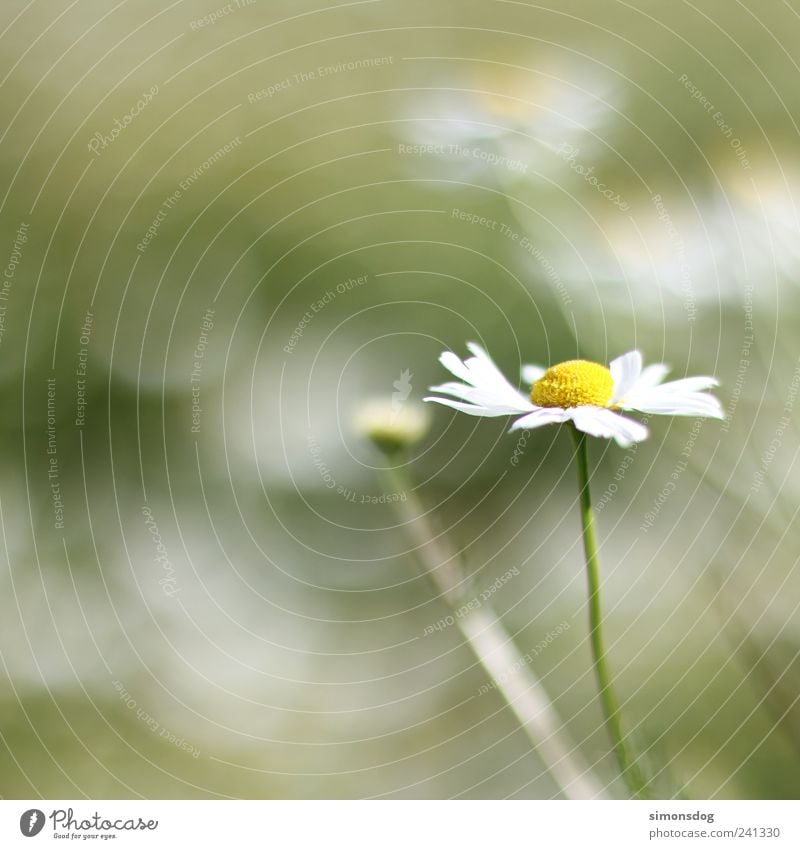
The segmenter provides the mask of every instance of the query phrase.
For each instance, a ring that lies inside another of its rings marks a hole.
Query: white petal
[[[483,347],[477,343],[471,341],[466,343],[466,346],[473,355],[478,358],[487,361],[494,366],[494,364],[491,358]]]
[[[464,364],[469,370],[471,378],[470,382],[477,387],[495,392],[499,396],[503,396],[509,402],[516,402],[522,396],[518,389],[512,386],[483,348],[473,342],[468,342],[467,347],[474,356],[465,360]]]
[[[473,386],[463,383],[453,382],[449,382],[444,384],[428,387],[430,391],[445,394],[464,401],[485,406],[492,406],[484,401],[479,401],[477,396],[485,393]]]
[[[430,387],[430,391],[441,393],[480,407],[496,410],[496,415],[508,415],[521,413],[534,409],[534,405],[522,396],[507,404],[503,397],[499,397],[496,393],[462,383],[450,382],[444,384]]]
[[[707,376],[701,376],[699,377],[690,377],[668,382],[657,387],[658,391],[673,392],[697,392],[718,386],[719,382],[716,378]]]
[[[440,404],[470,415],[488,417],[494,417],[510,414],[504,410],[495,408],[482,407],[471,404],[443,398],[430,396],[423,398],[424,402],[435,402]]]
[[[462,362],[453,352],[444,352],[440,357],[440,362],[454,375],[465,382],[461,384],[450,382],[437,387],[431,387],[432,391],[440,391],[487,410],[493,410],[492,415],[505,415],[528,412],[534,408],[527,396],[519,391],[509,383],[485,351],[475,343],[468,343],[468,347],[474,355]]]
[[[672,415],[686,415],[701,416],[724,419],[725,415],[719,400],[714,396],[701,392],[683,392],[666,390],[666,386],[660,386],[645,392],[637,393],[633,399],[626,399],[625,409],[633,409],[646,413]]]
[[[547,370],[537,365],[529,364],[523,366],[521,370],[521,376],[524,383],[531,385],[540,379]]]
[[[510,431],[522,429],[533,429],[544,425],[556,423],[561,423],[568,420],[570,416],[569,411],[561,408],[551,408],[537,408],[532,412],[514,421],[510,428]]]
[[[670,370],[670,367],[662,363],[658,363],[649,365],[643,369],[631,392],[639,391],[639,389],[650,388],[661,383]]]
[[[609,367],[614,383],[613,392],[611,402],[612,404],[625,396],[636,383],[642,371],[642,354],[638,351],[634,350],[618,357],[611,362]]]
[[[469,369],[474,379],[484,382],[491,382],[498,381],[506,384],[507,382],[505,377],[485,350],[479,344],[472,342],[468,342],[466,346],[473,356],[465,360],[465,364]]]
[[[471,383],[471,377],[468,369],[454,353],[449,351],[445,351],[440,355],[439,360],[443,366],[455,376],[463,380]]]
[[[643,441],[648,435],[648,429],[640,423],[627,418],[608,409],[591,406],[581,406],[570,409],[570,416],[578,429],[584,432],[597,437],[614,438],[621,447],[628,447],[631,443]]]

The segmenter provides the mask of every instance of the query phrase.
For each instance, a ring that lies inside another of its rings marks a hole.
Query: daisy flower
[[[466,343],[473,356],[463,361],[449,350],[440,355],[440,361],[460,382],[454,381],[431,387],[430,391],[452,397],[429,396],[424,399],[476,416],[517,416],[511,426],[511,430],[536,428],[547,424],[571,422],[578,431],[597,437],[614,438],[623,448],[647,438],[648,430],[643,424],[620,414],[620,410],[652,414],[700,416],[724,419],[724,413],[718,399],[704,391],[719,385],[714,377],[690,377],[662,383],[670,368],[663,364],[651,364],[644,368],[641,353],[635,350],[617,357],[607,367],[598,363],[579,359],[562,362],[547,369],[534,365],[523,366],[521,373],[524,382],[531,385],[530,395],[526,395],[511,384],[497,367],[483,348],[475,343]]]
[[[589,595],[589,635],[595,674],[606,723],[621,774],[634,798],[650,798],[649,781],[623,730],[618,699],[614,692],[602,634],[603,620],[600,603],[600,572],[590,486],[587,435],[615,439],[623,448],[647,438],[649,432],[644,425],[623,415],[619,411],[634,411],[649,414],[682,415],[725,418],[719,401],[705,391],[719,384],[714,377],[690,377],[664,383],[669,368],[661,363],[644,367],[640,352],[634,350],[615,359],[607,366],[584,360],[571,360],[547,368],[531,365],[522,367],[522,379],[531,386],[530,395],[522,393],[509,382],[482,348],[474,343],[467,343],[472,356],[463,361],[449,350],[441,355],[440,362],[459,380],[432,387],[431,391],[450,397],[431,396],[424,398],[475,416],[516,416],[510,430],[530,429],[553,423],[571,422],[578,476],[580,510]]]

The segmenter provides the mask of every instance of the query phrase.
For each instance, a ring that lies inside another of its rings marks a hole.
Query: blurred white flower
[[[727,235],[727,256],[731,257],[730,264],[738,267],[740,278],[753,280],[759,277],[771,279],[780,274],[789,285],[796,285],[800,268],[800,194],[797,187],[800,176],[800,163],[793,151],[781,156],[775,165],[762,165],[752,171],[736,166],[730,167],[721,177],[725,193],[716,197],[715,212],[719,224],[717,238],[722,239]]]
[[[431,396],[424,398],[472,415],[490,417],[508,415],[520,415],[511,426],[511,430],[536,428],[547,424],[571,421],[578,430],[597,437],[614,438],[623,448],[647,438],[648,430],[644,425],[620,415],[617,410],[631,410],[651,414],[686,415],[725,418],[719,400],[703,391],[719,384],[714,377],[692,377],[661,384],[669,369],[663,364],[654,364],[644,368],[639,351],[632,351],[613,360],[608,368],[600,364],[583,360],[570,360],[545,369],[535,365],[523,366],[522,379],[532,385],[530,398],[511,385],[483,349],[473,342],[466,345],[474,356],[462,361],[452,352],[443,352],[439,361],[463,383],[450,382],[430,388],[456,399]]]
[[[457,90],[433,91],[423,96],[413,122],[400,124],[405,137],[415,144],[432,148],[463,178],[494,169],[500,182],[546,173],[558,167],[557,149],[564,143],[578,146],[589,152],[602,149],[603,128],[620,108],[620,88],[609,79],[573,66],[562,68],[554,65],[539,71],[539,64],[531,59],[530,67],[482,63],[473,72],[469,87]]]
[[[430,422],[430,417],[426,409],[417,404],[405,402],[399,406],[395,397],[391,399],[381,399],[365,402],[356,412],[354,419],[355,428],[359,434],[375,443],[384,453],[392,454],[418,443],[427,433]]]

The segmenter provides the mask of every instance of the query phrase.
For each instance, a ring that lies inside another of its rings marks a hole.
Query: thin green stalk
[[[405,529],[415,546],[414,552],[424,571],[454,614],[460,631],[516,717],[559,789],[570,799],[589,799],[606,798],[604,788],[585,764],[577,747],[571,739],[543,685],[517,648],[512,638],[488,603],[462,617],[456,613],[464,600],[464,577],[458,557],[444,537],[435,533],[402,465],[402,456],[394,455],[397,466],[385,470],[386,481],[394,491],[406,493],[406,499],[396,505]]]
[[[619,707],[611,682],[612,678],[606,659],[602,629],[602,616],[600,604],[600,583],[596,533],[589,484],[587,436],[572,425],[580,492],[581,516],[589,595],[589,609],[590,639],[595,673],[607,727],[622,776],[634,798],[648,798],[647,781],[627,746],[622,728]]]

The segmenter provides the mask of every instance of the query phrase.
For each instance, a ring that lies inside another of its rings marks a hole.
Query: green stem
[[[395,456],[396,467],[385,469],[384,475],[390,488],[406,494],[406,499],[395,504],[405,530],[414,544],[414,553],[422,568],[454,615],[460,631],[513,713],[561,792],[569,799],[606,798],[604,788],[587,767],[541,682],[530,665],[516,647],[514,641],[488,602],[465,615],[458,614],[464,600],[464,575],[457,555],[443,535],[437,535],[428,520],[421,502],[415,494],[410,478],[401,464],[402,457]]]
[[[646,780],[626,744],[621,723],[619,706],[611,682],[611,676],[606,659],[602,629],[602,617],[600,603],[600,583],[596,533],[589,485],[587,436],[572,426],[580,490],[581,516],[589,595],[590,639],[595,673],[607,727],[621,773],[631,793],[634,798],[649,798]]]

